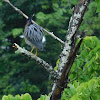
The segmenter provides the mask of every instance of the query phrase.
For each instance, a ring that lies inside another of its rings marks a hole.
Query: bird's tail
[[[42,41],[43,45],[43,49],[45,47],[46,43],[46,37],[44,35]]]

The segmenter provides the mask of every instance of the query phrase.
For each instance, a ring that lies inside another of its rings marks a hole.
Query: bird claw
[[[35,57],[37,57],[37,54],[35,54]]]
[[[33,54],[30,50],[30,54],[31,53],[36,56],[34,57],[37,57],[37,54]]]
[[[31,50],[30,53],[32,53],[33,54]]]

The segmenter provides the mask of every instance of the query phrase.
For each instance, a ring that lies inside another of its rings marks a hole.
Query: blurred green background
[[[33,98],[36,99],[41,95],[39,94],[47,94],[51,91],[52,83],[51,78],[47,72],[39,65],[34,61],[22,55],[15,54],[14,50],[12,47],[13,43],[16,43],[30,51],[31,47],[26,44],[23,37],[22,39],[21,37],[24,30],[24,27],[26,23],[26,19],[21,15],[19,14],[6,3],[2,1],[0,1],[0,99],[4,95],[12,94],[13,95],[19,94],[30,93]],[[10,0],[16,7],[20,8],[23,12],[29,16],[33,14],[36,14],[33,18],[33,20],[46,29],[51,32],[54,32],[55,35],[64,41],[65,41],[65,35],[66,37],[69,21],[73,11],[73,7],[78,3],[78,0],[73,0],[75,1],[69,0]],[[96,3],[91,0],[91,4],[89,6],[88,10],[85,15],[84,19],[78,32],[80,35],[80,33],[84,33],[87,35],[94,35],[100,38],[100,13],[96,13],[96,7],[97,7]],[[45,51],[41,52],[41,51],[38,52],[38,56],[40,57],[50,64],[54,67],[56,66],[56,62],[62,49],[61,48],[61,44],[46,33],[45,32],[46,40],[46,44]]]

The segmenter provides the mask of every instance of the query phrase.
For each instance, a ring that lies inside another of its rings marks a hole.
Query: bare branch
[[[27,19],[28,19],[28,16],[21,11],[21,10],[16,7],[8,0],[3,0],[6,2],[16,11],[22,15]],[[53,32],[50,32],[45,29],[44,28],[40,26],[44,31],[50,35],[55,39],[61,43],[64,44],[64,41],[63,41],[59,38],[54,35]],[[38,25],[35,21],[32,20],[32,23]]]
[[[42,59],[38,57],[35,56],[35,55],[28,51],[23,48],[21,48],[18,44],[14,43],[13,47],[17,49],[16,50],[15,53],[22,54],[23,54],[30,58],[34,60],[38,63],[44,68],[56,79],[58,78],[58,75],[56,71],[54,71],[53,67],[46,62]]]

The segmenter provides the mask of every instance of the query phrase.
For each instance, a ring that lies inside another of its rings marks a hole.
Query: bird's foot
[[[30,50],[30,54],[31,53],[36,56],[34,57],[37,57],[37,54],[33,54]]]
[[[35,57],[37,57],[37,54],[35,54]]]
[[[32,53],[34,49],[34,48],[33,46],[30,52]]]
[[[29,52],[33,54],[32,51],[32,50]]]
[[[34,47],[32,47],[32,50],[30,52],[34,55],[32,52],[33,52]],[[35,57],[37,57],[37,48],[36,51]]]

